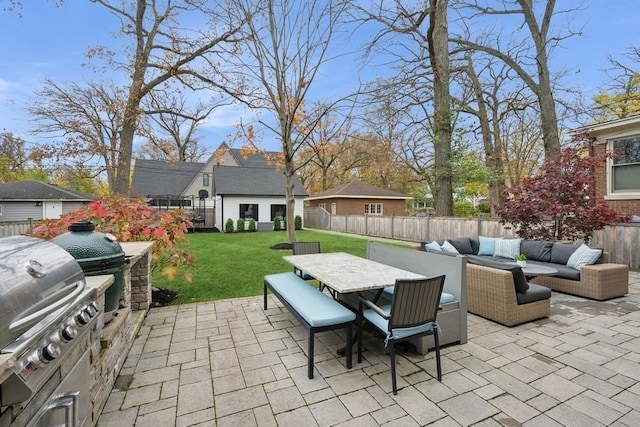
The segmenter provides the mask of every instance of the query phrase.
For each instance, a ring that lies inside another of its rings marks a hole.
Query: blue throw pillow
[[[424,246],[425,251],[429,250],[438,252],[442,252],[442,249],[436,240],[433,241],[429,243],[425,243]]]
[[[495,238],[479,236],[479,246],[478,255],[484,255],[493,256],[495,252]]]
[[[602,253],[602,249],[593,249],[584,244],[582,244],[569,258],[566,264],[568,268],[569,267],[576,269],[580,269],[582,266],[594,264],[600,257]]]

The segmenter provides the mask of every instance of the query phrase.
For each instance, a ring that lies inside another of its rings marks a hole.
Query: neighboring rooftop
[[[22,181],[0,184],[0,200],[25,201],[65,200],[84,201],[90,201],[96,198],[94,195],[78,191],[39,181],[31,180]]]
[[[310,196],[305,200],[312,200],[332,198],[369,198],[392,199],[412,199],[410,197],[398,192],[378,187],[358,181],[353,181]]]

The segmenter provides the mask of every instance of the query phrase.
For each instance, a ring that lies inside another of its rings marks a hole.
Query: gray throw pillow
[[[551,262],[551,254],[552,248],[554,243],[548,241],[522,240],[520,248],[520,253],[525,255],[528,260],[536,261]]]
[[[551,252],[551,258],[550,262],[563,265],[566,265],[569,259],[573,253],[577,250],[579,246],[570,244],[556,242],[553,245]]]
[[[453,238],[447,239],[457,250],[461,254],[469,255],[474,253],[472,247],[469,237],[459,237],[457,238]]]

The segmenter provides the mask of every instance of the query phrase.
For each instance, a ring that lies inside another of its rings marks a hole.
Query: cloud
[[[254,114],[249,108],[239,105],[226,105],[214,109],[207,119],[202,125],[203,128],[216,129],[233,129],[241,120],[248,121],[253,118]]]

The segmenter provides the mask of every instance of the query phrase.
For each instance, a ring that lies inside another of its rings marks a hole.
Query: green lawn
[[[173,281],[169,281],[156,272],[153,277],[153,286],[178,291],[178,298],[174,303],[182,303],[222,299],[258,295],[263,292],[263,277],[268,274],[294,270],[292,266],[281,258],[285,255],[290,255],[292,250],[275,250],[270,247],[287,241],[286,232],[224,233],[194,233],[188,235],[189,249],[195,255],[195,266],[191,269],[192,283],[185,283],[180,275]],[[296,231],[296,241],[320,241],[322,252],[345,252],[360,256],[366,256],[367,239],[357,238],[306,230]]]

